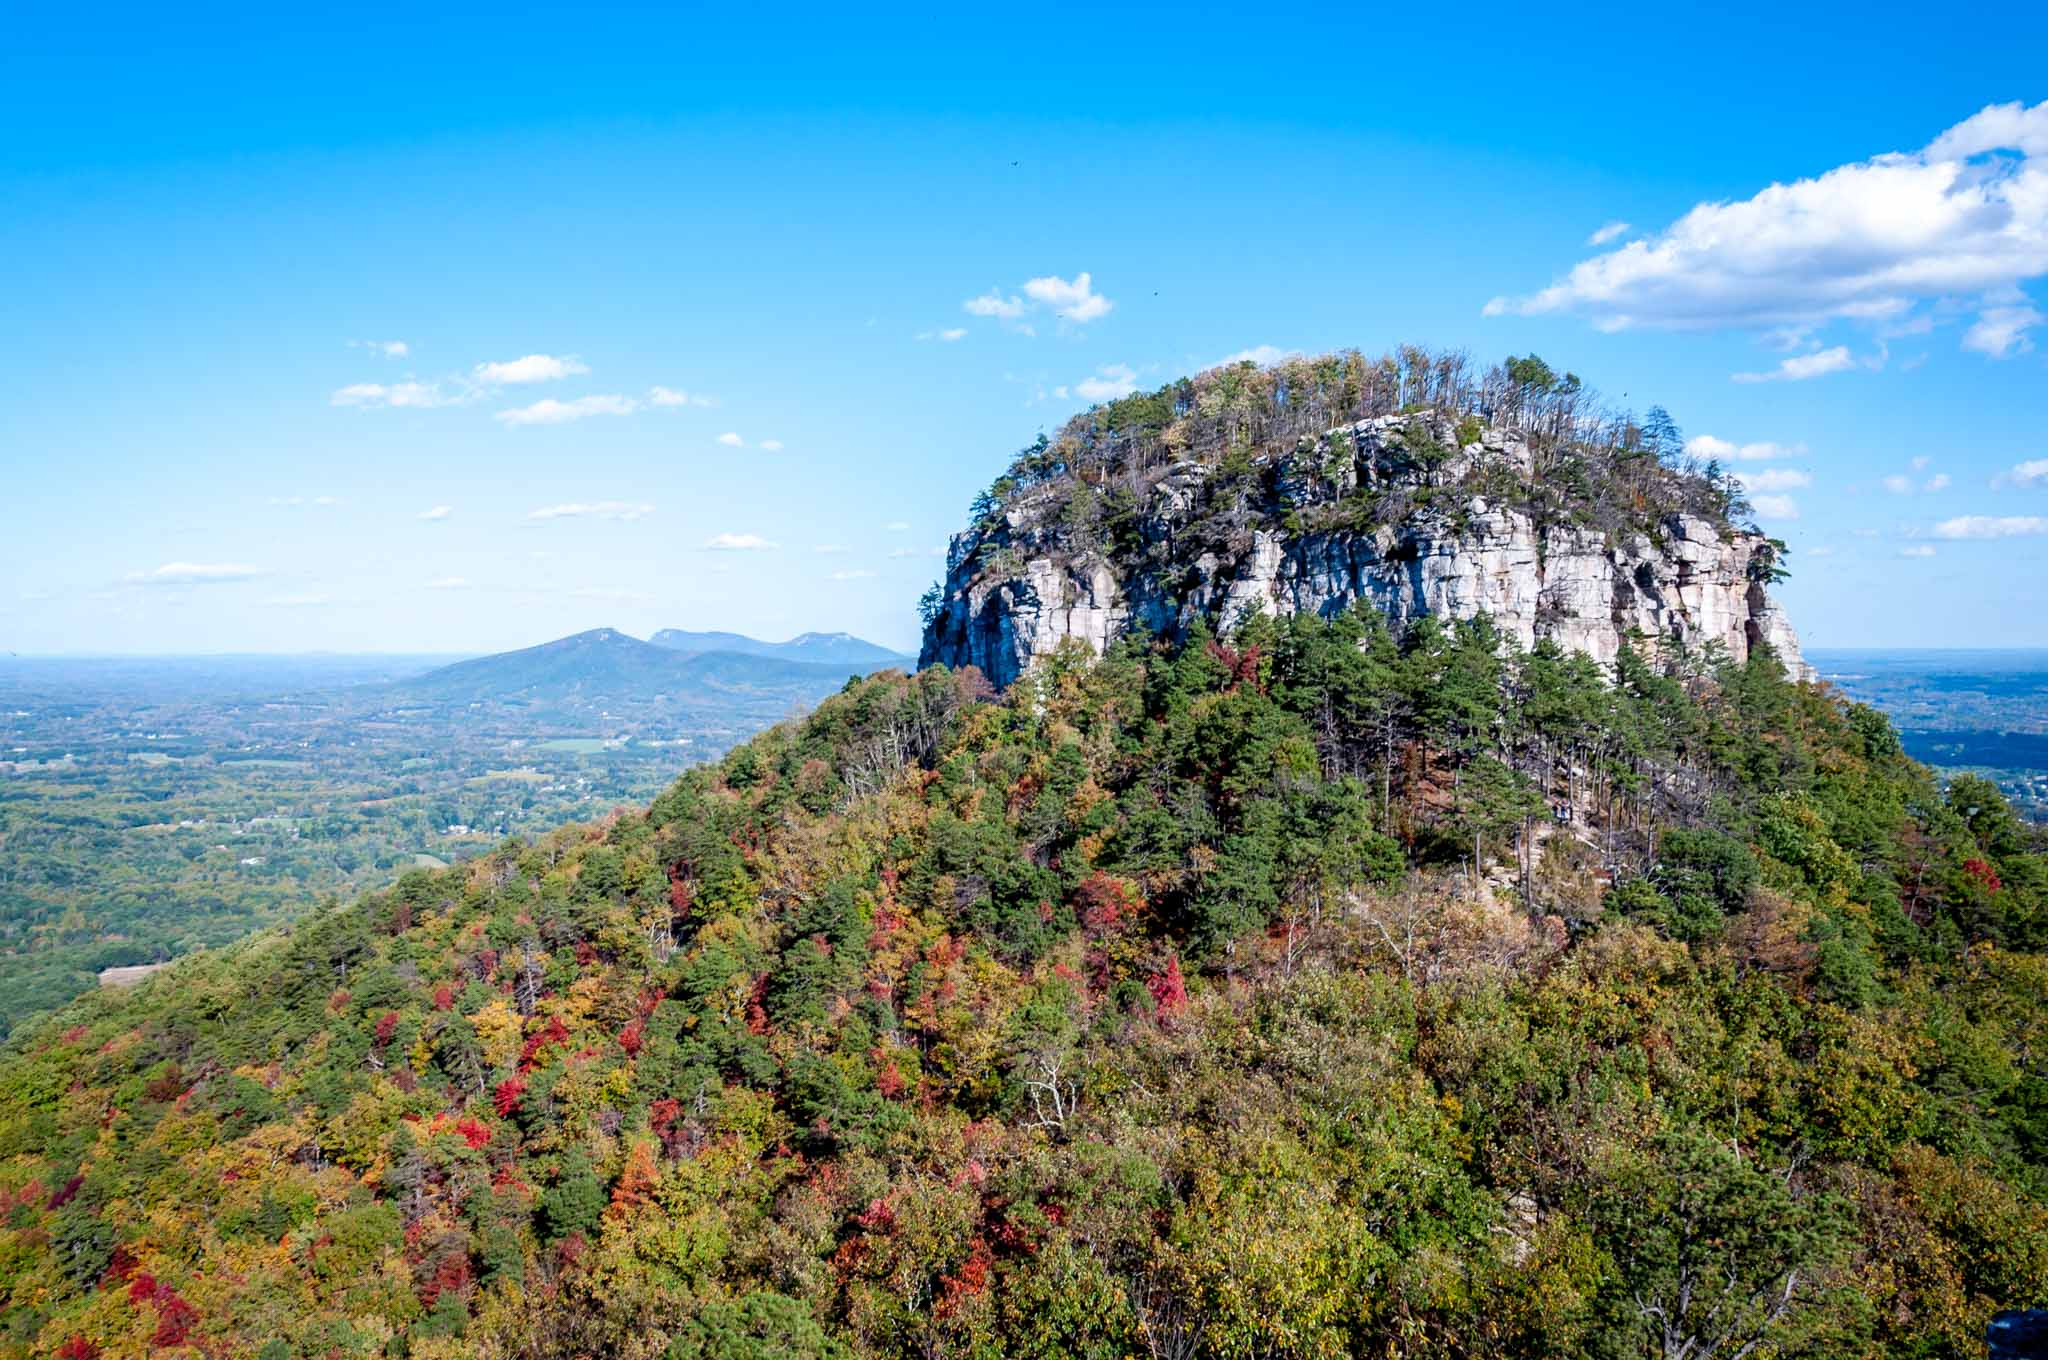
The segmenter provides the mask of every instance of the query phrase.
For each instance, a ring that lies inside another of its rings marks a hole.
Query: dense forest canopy
[[[88,997],[19,1039],[0,1067],[0,1356],[350,1356],[1973,1356],[1994,1307],[2048,1301],[2048,870],[2040,840],[1982,780],[1937,785],[1876,713],[1787,680],[1771,656],[1623,659],[1610,676],[1582,657],[1507,649],[1484,620],[1393,635],[1372,614],[1253,621],[1231,638],[1053,657],[998,699],[969,671],[875,676],[678,781],[649,808],[504,849],[181,964],[124,997]]]

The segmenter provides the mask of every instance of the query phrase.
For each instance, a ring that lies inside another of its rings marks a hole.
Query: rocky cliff
[[[1766,642],[1795,675],[1807,676],[1793,629],[1769,592],[1781,545],[1706,508],[1680,471],[1632,472],[1627,456],[1609,458],[1602,478],[1588,480],[1585,460],[1538,455],[1540,436],[1440,410],[1383,415],[1338,426],[1285,448],[1169,461],[1155,471],[1063,475],[1005,497],[952,542],[945,579],[928,601],[921,664],[973,665],[1005,687],[1066,638],[1081,638],[1096,652],[1133,627],[1176,638],[1201,618],[1226,631],[1250,611],[1336,613],[1368,601],[1399,630],[1425,613],[1460,620],[1484,613],[1525,649],[1545,639],[1611,664],[1627,638],[1650,652],[1718,646],[1739,661]]]

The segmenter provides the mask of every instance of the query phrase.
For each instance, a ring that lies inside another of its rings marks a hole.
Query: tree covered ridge
[[[1936,785],[1875,713],[1787,679],[1769,656],[1596,668],[1582,657],[1504,652],[1489,625],[1423,622],[1399,641],[1364,614],[1251,621],[1230,639],[1055,656],[998,700],[969,671],[873,677],[678,782],[649,808],[521,844],[185,963],[128,995],[80,1001],[0,1060],[0,1355],[407,1355],[1956,1356],[1975,1354],[1990,1310],[2048,1296],[2048,859],[1988,784]]]

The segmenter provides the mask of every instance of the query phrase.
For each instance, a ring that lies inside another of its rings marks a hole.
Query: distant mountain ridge
[[[784,644],[768,644],[736,634],[664,632],[685,641],[681,644],[644,641],[611,627],[601,627],[522,649],[464,660],[390,685],[385,692],[410,701],[445,703],[599,701],[701,703],[725,694],[774,692],[813,702],[840,687],[848,677],[904,663],[908,659],[845,634],[808,634]]]
[[[698,653],[720,651],[806,662],[876,665],[913,660],[908,655],[872,643],[845,632],[807,632],[785,642],[773,643],[730,632],[663,629],[650,636],[651,645],[685,653]]]

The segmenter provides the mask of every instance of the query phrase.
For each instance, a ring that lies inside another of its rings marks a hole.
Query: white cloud
[[[458,576],[446,576],[427,581],[425,588],[433,590],[460,590],[472,588],[472,583],[466,578]]]
[[[1731,375],[1733,381],[1744,383],[1754,383],[1774,381],[1802,381],[1853,368],[1855,361],[1847,346],[1839,346],[1783,359],[1775,369],[1761,372],[1742,372]]]
[[[1624,221],[1612,221],[1597,229],[1587,238],[1586,245],[1593,247],[1603,246],[1612,241],[1627,234],[1632,225]]]
[[[1111,364],[1099,367],[1096,374],[1075,384],[1073,390],[1081,398],[1092,403],[1129,396],[1136,390],[1136,373],[1129,366],[1122,364]]]
[[[416,518],[423,521],[439,521],[447,519],[452,515],[453,511],[452,507],[447,505],[438,505],[417,514]]]
[[[1985,308],[1963,338],[1961,346],[1996,359],[2005,359],[2031,350],[2034,346],[2027,332],[2048,322],[2048,317],[2029,303]]]
[[[300,495],[280,496],[272,496],[267,499],[267,504],[278,507],[295,507],[308,505],[326,508],[337,507],[345,503],[341,498],[324,494],[310,497]]]
[[[1788,468],[1773,468],[1754,472],[1740,473],[1735,474],[1747,491],[1761,493],[1780,492],[1804,488],[1811,485],[1811,475],[1803,470]]]
[[[1300,352],[1285,350],[1270,344],[1261,344],[1226,356],[1217,362],[1216,367],[1226,367],[1247,362],[1263,367],[1271,366]]]
[[[402,340],[376,341],[349,341],[350,347],[368,349],[388,358],[403,358],[409,356],[409,344]]]
[[[1893,474],[1882,477],[1880,481],[1885,490],[1896,495],[1908,495],[1916,492],[1933,493],[1944,490],[1952,485],[1952,478],[1947,473],[1938,473],[1922,481],[1916,481],[1915,477],[1903,474]],[[1915,473],[1924,471],[1931,461],[1924,456],[1911,459],[1909,465]]]
[[[2022,487],[2048,486],[2048,458],[2025,460],[2016,465],[2000,479]]]
[[[2048,517],[2034,516],[1990,516],[1976,515],[1958,517],[1943,521],[1934,527],[1933,534],[1938,538],[1953,540],[1973,540],[2048,535]]]
[[[1021,297],[1016,292],[1006,296],[999,288],[967,300],[961,305],[969,314],[999,320],[1026,334],[1034,333],[1022,321],[1028,314],[1042,308],[1049,310],[1062,321],[1080,324],[1098,319],[1112,310],[1115,303],[1093,290],[1092,275],[1084,270],[1069,281],[1056,275],[1032,278],[1021,286]],[[945,332],[934,332],[939,338],[949,338]]]
[[[1803,550],[1805,556],[1812,558],[1824,558],[1833,556],[1835,551],[1831,546],[1817,546]]]
[[[850,550],[844,546],[837,544],[819,544],[814,547],[813,551],[818,554],[842,554]]]
[[[971,298],[963,302],[963,309],[972,315],[1008,321],[1020,318],[1027,312],[1028,306],[1022,299],[1014,294],[1006,298],[997,290],[993,289],[988,293]]]
[[[906,521],[898,520],[889,522],[885,526],[885,531],[893,533],[907,532],[912,526]]]
[[[597,518],[626,521],[638,520],[653,512],[655,507],[651,504],[616,501],[605,501],[592,503],[565,503],[530,511],[526,518],[530,521],[546,521],[565,518]]]
[[[756,534],[726,532],[715,535],[703,545],[705,549],[717,551],[767,551],[776,549],[777,544]]]
[[[251,580],[268,574],[264,568],[241,563],[199,563],[178,561],[163,564],[152,571],[131,573],[127,579],[132,582],[156,585],[195,585],[225,583]]]
[[[728,431],[717,436],[717,442],[722,445],[738,448],[744,447],[744,439],[736,432]]]
[[[1936,549],[1931,545],[1919,544],[1902,547],[1899,551],[1898,555],[1903,558],[1933,558],[1936,554]]]
[[[875,578],[876,573],[870,570],[861,569],[844,569],[831,573],[830,579],[836,581],[849,581]]]
[[[1804,444],[1787,445],[1766,441],[1754,442],[1740,445],[1711,435],[1701,435],[1689,439],[1685,446],[1685,453],[1702,460],[1737,461],[1763,461],[1804,455],[1808,450]]]
[[[1055,276],[1036,277],[1024,283],[1023,290],[1026,297],[1051,309],[1062,319],[1078,323],[1089,322],[1107,314],[1115,306],[1111,301],[1092,290],[1091,274],[1083,271],[1070,282]]]
[[[573,356],[560,357],[544,354],[530,354],[520,358],[508,361],[479,363],[473,371],[477,381],[488,386],[514,385],[556,380],[589,373],[589,368]]]
[[[926,549],[919,549],[908,547],[898,548],[890,551],[887,556],[892,559],[906,559],[920,557],[945,557],[946,549],[942,546]]]
[[[930,330],[918,333],[914,338],[919,341],[937,341],[943,343],[953,343],[965,338],[968,333],[964,327],[956,327],[937,330]],[[981,299],[970,300],[969,311],[973,310],[973,304]]]
[[[631,414],[639,409],[638,401],[620,394],[599,394],[567,400],[543,399],[524,407],[512,408],[495,412],[494,418],[504,424],[515,427],[570,423],[594,415],[621,416]]]
[[[765,439],[760,441],[757,446],[761,451],[778,452],[785,447],[782,441],[774,439]]]
[[[661,408],[672,408],[688,406],[712,407],[717,404],[715,398],[699,393],[657,385],[650,388],[647,401],[650,406]]]
[[[2041,322],[2013,292],[2021,283],[2048,274],[2048,100],[2029,108],[2019,103],[1991,106],[1943,133],[1920,151],[1886,153],[1788,183],[1775,183],[1740,201],[1700,203],[1664,230],[1584,260],[1548,287],[1527,296],[1494,298],[1487,315],[1577,313],[1610,330],[1634,327],[1815,327],[1839,318],[1896,327],[1924,301],[1980,294],[1982,312],[1965,343],[1990,355],[2015,352],[2027,327]]]
[[[1757,495],[1750,497],[1751,505],[1761,518],[1779,520],[1790,520],[1798,518],[1798,509],[1794,498],[1784,495]]]
[[[330,404],[335,406],[367,408],[402,408],[427,409],[456,404],[462,399],[444,392],[438,383],[409,381],[395,384],[367,383],[352,384],[336,390],[330,397]]]
[[[323,607],[333,603],[332,598],[326,595],[314,594],[276,596],[265,600],[264,604],[269,607],[292,608],[308,608]]]
[[[1909,467],[1914,471],[1922,471],[1931,464],[1931,457],[1924,455],[1919,455],[1909,460]]]

